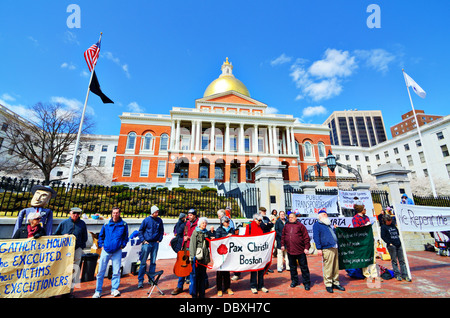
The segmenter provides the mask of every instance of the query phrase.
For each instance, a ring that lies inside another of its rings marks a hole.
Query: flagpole
[[[430,182],[432,191],[435,198],[437,197],[437,195],[434,182],[433,181],[432,175],[431,171],[429,167],[426,153],[425,149],[425,145],[423,142],[421,133],[417,116],[412,100],[407,80],[405,74],[404,69],[402,69],[408,94],[413,112],[416,124],[419,137],[420,141],[424,148],[423,150],[425,162],[427,167],[428,175]]]
[[[74,169],[78,150],[83,124],[89,96],[91,83],[93,78],[93,77],[96,64],[95,62],[92,69],[89,83],[86,96],[84,105],[81,118],[77,136],[75,147],[73,152],[73,156],[68,180],[68,185],[72,183]],[[99,42],[100,43],[102,37],[102,33],[101,31]],[[100,49],[99,47],[98,50]],[[68,187],[67,190],[68,192]]]

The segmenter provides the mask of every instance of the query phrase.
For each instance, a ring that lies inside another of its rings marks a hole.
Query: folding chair
[[[156,286],[162,296],[163,295],[164,295],[163,291],[159,288],[158,283],[160,278],[164,271],[162,270],[160,270],[160,271],[152,273],[148,272],[146,273],[149,279],[149,281],[151,284],[152,285],[147,293],[148,294],[148,298],[150,298],[153,291]]]

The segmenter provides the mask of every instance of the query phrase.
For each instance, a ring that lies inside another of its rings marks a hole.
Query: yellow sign
[[[66,235],[64,236],[44,236],[38,239],[32,239],[0,240],[0,298],[46,298],[58,295],[69,293],[71,288],[75,245],[76,238],[72,235]]]

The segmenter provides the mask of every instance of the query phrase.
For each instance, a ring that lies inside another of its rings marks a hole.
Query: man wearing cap
[[[70,211],[69,218],[60,223],[55,231],[54,235],[74,235],[76,239],[75,249],[74,256],[74,269],[80,269],[81,260],[83,253],[83,249],[86,248],[86,243],[88,239],[87,228],[85,223],[80,217],[82,210],[77,207],[73,207]],[[73,279],[72,284],[71,291],[69,296],[72,296],[73,291],[75,284],[79,282],[79,275],[73,275]],[[79,274],[80,272],[75,270],[75,274]]]
[[[323,264],[323,277],[327,293],[333,293],[333,289],[344,291],[344,287],[340,286],[339,279],[339,271],[338,250],[337,237],[335,233],[335,229],[337,226],[332,227],[331,222],[325,210],[321,209],[318,214],[319,221],[313,224],[313,237],[319,256],[322,256]]]
[[[159,208],[155,205],[151,207],[151,215],[145,218],[141,224],[138,234],[140,241],[142,241],[142,244],[140,256],[140,266],[138,276],[138,288],[143,288],[144,274],[145,276],[147,265],[147,260],[150,255],[150,260],[149,273],[154,273],[156,268],[156,260],[159,247],[159,243],[162,241],[164,233],[164,228],[162,220],[158,215],[159,213]]]
[[[188,212],[187,216],[188,220],[185,225],[184,232],[184,242],[186,248],[189,249],[190,241],[191,236],[198,224],[198,220],[197,213],[195,209],[190,209]],[[183,290],[183,286],[186,280],[186,277],[179,277],[179,279],[177,285],[173,291],[171,293],[172,295],[176,295],[182,292]],[[190,279],[191,283],[194,280]]]
[[[26,220],[29,214],[37,212],[41,215],[41,219],[42,225],[46,233],[49,237],[52,233],[53,219],[53,213],[51,209],[45,208],[48,204],[51,199],[56,197],[56,193],[53,189],[48,186],[40,185],[36,185],[32,187],[31,192],[33,195],[32,199],[30,203],[31,207],[21,210],[18,215],[13,232],[13,234],[21,227],[24,219]]]

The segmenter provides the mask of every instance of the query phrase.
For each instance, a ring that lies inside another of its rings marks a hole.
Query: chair
[[[153,291],[156,286],[162,296],[163,295],[164,295],[163,291],[159,288],[158,283],[160,278],[164,271],[162,270],[159,271],[151,273],[149,272],[146,273],[149,279],[149,281],[151,284],[152,285],[147,293],[148,294],[148,298],[150,298]]]

